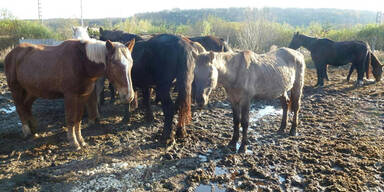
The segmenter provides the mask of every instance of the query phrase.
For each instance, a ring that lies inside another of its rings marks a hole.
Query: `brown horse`
[[[246,149],[247,139],[247,132],[249,120],[249,111],[251,99],[269,99],[280,98],[283,110],[283,116],[279,132],[283,133],[287,123],[288,108],[291,107],[294,114],[290,135],[296,135],[296,129],[298,122],[298,115],[304,80],[305,67],[304,56],[300,53],[294,50],[286,48],[281,48],[274,51],[261,55],[256,54],[250,51],[245,51],[237,53],[230,52],[222,53],[216,53],[212,52],[196,55],[195,83],[196,89],[197,101],[200,106],[207,104],[209,95],[212,89],[216,86],[217,82],[223,85],[227,93],[229,101],[231,102],[233,112],[234,132],[232,139],[228,146],[232,149],[236,149],[236,144],[239,138],[239,129],[240,119],[243,130],[242,142],[239,151],[243,153]],[[289,98],[288,91],[292,91]]]
[[[96,80],[105,74],[108,78],[116,87],[119,91],[121,99],[126,102],[130,102],[133,98],[133,91],[131,77],[132,60],[131,54],[135,41],[131,41],[127,46],[116,42],[91,40],[87,41],[72,40],[68,40],[57,46],[50,46],[27,44],[21,44],[12,50],[5,58],[5,71],[7,82],[12,94],[16,107],[17,111],[22,122],[22,129],[24,137],[29,136],[32,132],[36,131],[37,123],[31,112],[32,103],[38,98],[54,99],[64,97],[65,109],[66,125],[68,129],[67,136],[70,143],[77,150],[86,145],[81,134],[80,124],[85,104],[92,107],[96,102],[96,94],[92,94]],[[96,112],[90,109],[88,116],[92,119],[96,118]]]

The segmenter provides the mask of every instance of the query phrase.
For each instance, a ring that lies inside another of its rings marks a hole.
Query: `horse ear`
[[[103,28],[101,27],[100,26],[99,31],[100,34],[103,33]]]
[[[75,28],[76,27],[72,26],[72,31],[75,32]]]
[[[108,53],[113,53],[114,51],[114,46],[110,40],[107,40],[106,42],[106,46]]]
[[[128,48],[131,53],[135,44],[135,39],[134,37],[131,41],[126,44],[126,45]]]

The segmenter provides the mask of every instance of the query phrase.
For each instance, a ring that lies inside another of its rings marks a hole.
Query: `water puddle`
[[[344,169],[341,167],[336,165],[332,167],[332,169],[337,171],[341,171]]]
[[[280,109],[278,110],[273,107],[275,106],[266,105],[268,106],[264,106],[264,108],[258,109],[251,109],[250,111],[250,115],[249,120],[252,124],[253,123],[257,121],[263,117],[269,115],[281,115],[283,111],[284,110]]]
[[[195,188],[195,192],[225,192],[226,190],[227,189],[223,186],[220,186],[215,183],[211,183],[210,185],[205,184],[201,184]]]
[[[298,174],[300,175],[296,175],[292,176],[292,180],[293,179],[299,183],[301,183],[303,180],[304,179],[302,175]]]
[[[227,169],[222,167],[215,167],[215,173],[214,171],[215,175],[223,175],[228,173]]]
[[[9,106],[5,106],[4,108],[0,108],[0,112],[4,112],[4,113],[8,114],[12,113],[16,111],[16,107],[11,105],[7,105]]]
[[[207,162],[208,161],[207,156],[199,154],[198,157],[201,162]]]
[[[286,181],[286,177],[281,175],[279,177],[278,175],[279,183],[283,184],[281,183],[284,183]]]

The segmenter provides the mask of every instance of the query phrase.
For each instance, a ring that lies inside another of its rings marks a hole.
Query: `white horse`
[[[80,26],[74,27],[74,26],[72,27],[73,33],[73,39],[86,40],[87,40],[91,39],[88,34],[88,27],[84,27]]]
[[[195,55],[196,61],[195,75],[194,79],[196,99],[197,103],[201,106],[207,104],[209,95],[218,83],[222,84],[227,92],[228,98],[231,103],[233,112],[234,132],[232,139],[228,146],[232,149],[236,149],[236,145],[239,138],[239,124],[241,123],[243,130],[242,142],[239,151],[243,153],[246,149],[247,139],[247,132],[249,120],[249,111],[251,99],[271,99],[280,98],[283,110],[283,116],[279,132],[284,132],[287,122],[287,115],[289,107],[294,113],[290,135],[296,135],[296,129],[298,122],[298,115],[304,80],[305,67],[304,56],[300,53],[292,49],[286,48],[281,48],[265,54],[259,55],[249,51],[243,51],[238,53],[230,52],[220,53],[212,52]],[[288,97],[288,91],[292,92]]]

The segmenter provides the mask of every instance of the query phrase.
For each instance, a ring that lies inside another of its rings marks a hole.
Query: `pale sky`
[[[366,10],[375,11],[384,10],[384,0],[297,0],[83,0],[83,18],[90,18],[123,17],[129,17],[136,13],[149,12],[174,9],[174,8],[187,9],[212,8],[244,7],[259,8],[265,7],[298,8],[334,8],[345,9]],[[42,4],[42,8],[43,18],[80,18],[80,0],[41,0]],[[6,9],[19,19],[38,19],[37,0],[0,0],[0,9]]]

